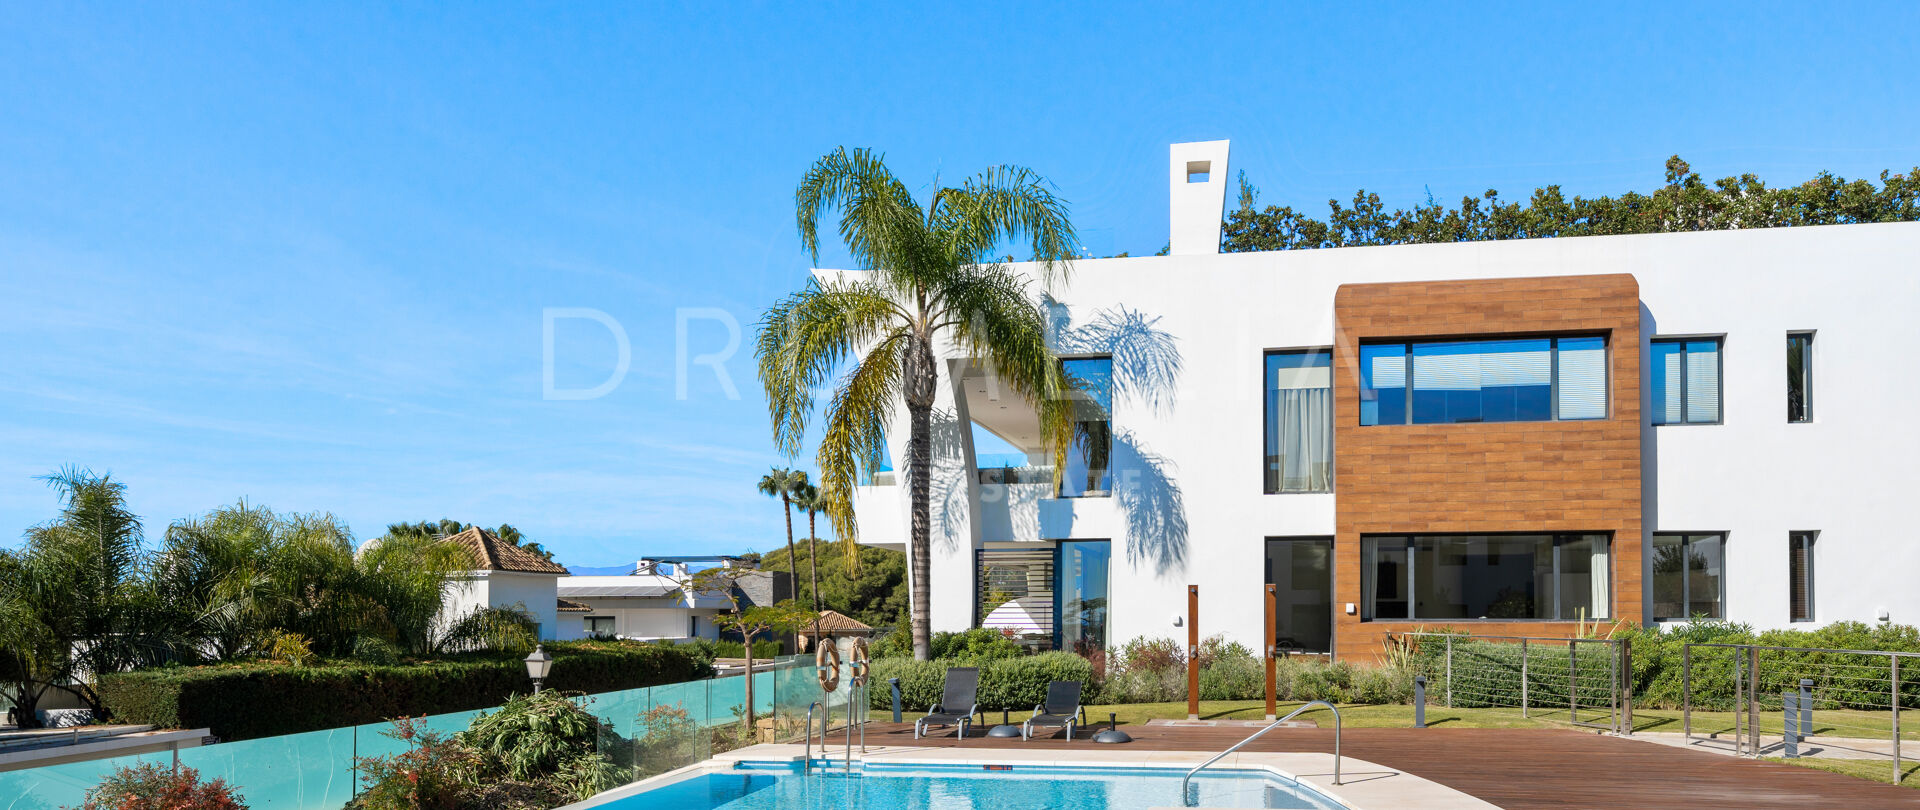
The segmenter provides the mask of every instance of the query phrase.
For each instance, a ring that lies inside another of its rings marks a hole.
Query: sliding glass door
[[[1266,551],[1266,583],[1276,585],[1277,603],[1274,644],[1281,649],[1316,653],[1331,652],[1333,617],[1332,569],[1333,539],[1329,537],[1308,537],[1304,538],[1269,538]]]

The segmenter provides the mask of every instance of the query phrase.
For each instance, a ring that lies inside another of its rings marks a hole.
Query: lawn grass
[[[1789,759],[1765,757],[1766,761],[1783,763],[1841,774],[1883,783],[1892,783],[1909,788],[1920,789],[1920,778],[1915,777],[1920,771],[1920,762],[1902,760],[1901,781],[1893,782],[1891,760],[1808,758]]]

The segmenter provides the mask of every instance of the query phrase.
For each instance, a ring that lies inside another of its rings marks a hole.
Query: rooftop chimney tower
[[[1170,230],[1169,251],[1171,255],[1200,255],[1217,253],[1220,245],[1226,188],[1229,140],[1179,143],[1170,145]]]

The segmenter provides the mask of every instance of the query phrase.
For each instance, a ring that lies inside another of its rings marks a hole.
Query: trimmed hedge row
[[[397,666],[335,665],[300,667],[266,664],[170,668],[111,674],[101,677],[98,689],[116,721],[172,728],[209,728],[212,734],[231,741],[382,722],[395,717],[466,711],[497,706],[509,695],[531,690],[521,658],[463,656],[445,661]],[[695,653],[670,646],[621,642],[560,642],[546,645],[555,658],[545,686],[552,689],[597,693],[694,680],[710,675],[710,665]]]
[[[891,693],[887,686],[888,678],[900,677],[903,706],[908,712],[924,712],[941,699],[946,671],[950,667],[976,666],[982,669],[977,701],[983,710],[1031,710],[1033,706],[1044,701],[1048,683],[1057,680],[1073,680],[1083,683],[1083,702],[1091,703],[1094,696],[1092,665],[1085,658],[1066,652],[1049,652],[1030,656],[978,660],[954,659],[919,662],[906,658],[883,658],[872,661],[873,688],[870,692],[870,703],[874,708],[891,709]]]

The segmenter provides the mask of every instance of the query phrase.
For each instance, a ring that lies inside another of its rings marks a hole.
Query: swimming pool
[[[1049,766],[991,766],[869,765],[850,774],[819,768],[803,775],[795,763],[742,763],[732,769],[705,772],[597,806],[609,810],[820,810],[835,808],[962,810],[1004,810],[1045,807],[1066,810],[1135,810],[1183,806],[1179,793],[1184,770],[1145,768],[1080,768]],[[1218,808],[1300,808],[1337,810],[1341,804],[1281,776],[1261,772],[1222,770],[1202,773],[1193,780],[1198,806]]]

